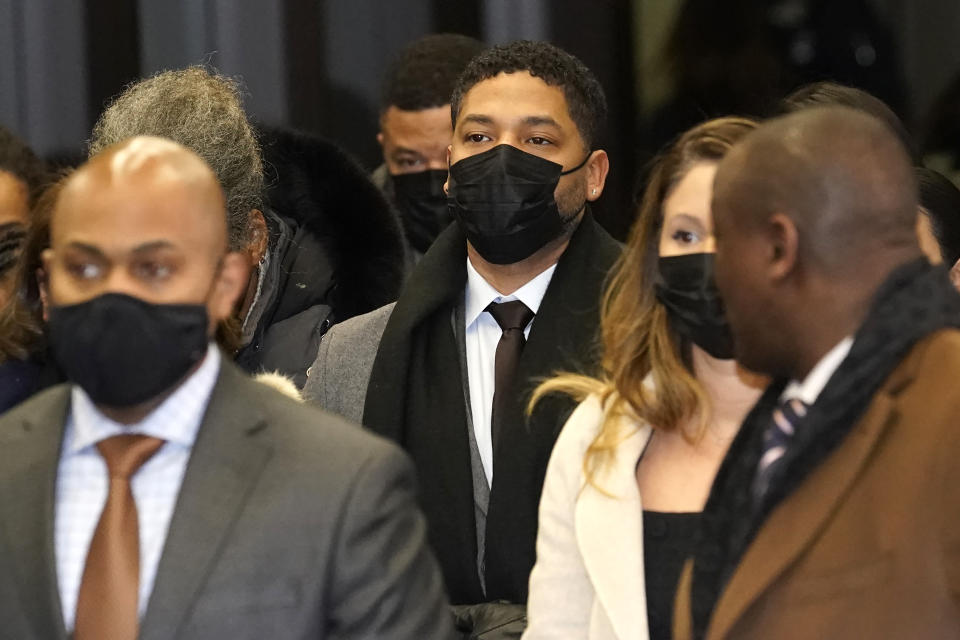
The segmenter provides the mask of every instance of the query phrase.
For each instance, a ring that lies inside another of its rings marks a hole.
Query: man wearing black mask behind
[[[447,150],[451,142],[450,98],[458,77],[470,60],[484,49],[484,45],[476,39],[457,34],[435,34],[418,39],[406,47],[391,64],[384,82],[380,114],[380,131],[376,137],[383,151],[384,163],[371,175],[372,179],[394,205],[399,214],[407,243],[408,267],[419,260],[439,234],[451,221],[443,186],[447,177]]]
[[[414,458],[422,486],[422,504],[428,517],[431,543],[441,562],[452,603],[463,605],[500,601],[524,604],[534,555],[538,503],[547,461],[557,434],[573,403],[555,398],[540,403],[528,421],[523,411],[534,382],[559,370],[588,372],[594,368],[598,305],[604,278],[619,254],[619,246],[591,217],[586,203],[600,197],[609,166],[606,153],[593,145],[606,113],[605,97],[596,78],[580,61],[548,43],[518,42],[490,49],[472,60],[459,80],[451,102],[454,130],[447,187],[456,224],[444,230],[413,272],[398,302],[334,328],[323,341],[304,391],[310,399],[401,443]]]

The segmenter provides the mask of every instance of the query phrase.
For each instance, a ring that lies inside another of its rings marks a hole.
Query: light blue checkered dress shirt
[[[105,463],[96,448],[97,443],[112,436],[133,433],[161,438],[167,442],[136,472],[131,481],[131,489],[137,506],[140,538],[140,577],[139,614],[143,615],[151,593],[158,564],[189,457],[220,369],[220,352],[212,343],[201,365],[183,384],[141,422],[127,426],[112,421],[99,412],[85,392],[74,385],[71,397],[71,407],[66,424],[56,483],[54,540],[58,586],[65,626],[69,633],[73,630],[78,593],[88,549],[106,500],[109,482]]]

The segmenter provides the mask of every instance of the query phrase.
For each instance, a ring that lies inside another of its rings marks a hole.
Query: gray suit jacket
[[[369,380],[382,336],[395,304],[391,303],[371,312],[355,317],[333,326],[323,337],[316,360],[308,371],[308,379],[303,391],[305,398],[323,408],[358,423],[362,421]],[[482,565],[485,547],[485,525],[489,501],[490,489],[483,467],[473,427],[466,358],[464,310],[462,304],[456,307],[451,319],[458,347],[460,368],[467,419],[467,428],[470,451],[478,551],[477,562],[481,586],[484,582]]]
[[[321,340],[317,358],[308,370],[308,377],[302,393],[306,399],[329,411],[361,424],[369,380],[380,341],[395,304],[391,303],[378,309],[334,325],[329,329]]]
[[[187,468],[140,632],[141,639],[380,638],[447,638],[452,633],[439,569],[425,545],[425,523],[415,504],[413,472],[410,463],[396,447],[337,418],[296,403],[249,379],[224,361]],[[53,545],[54,493],[64,423],[69,407],[69,388],[63,384],[38,395],[0,419],[0,637],[27,640],[66,639],[57,586]]]

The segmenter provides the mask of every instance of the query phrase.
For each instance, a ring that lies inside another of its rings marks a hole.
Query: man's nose
[[[518,132],[514,132],[507,130],[502,131],[493,139],[488,148],[505,144],[518,148],[522,148],[522,139]]]
[[[103,284],[103,288],[102,293],[115,293],[128,295],[134,297],[140,297],[141,287],[137,280],[130,275],[125,269],[114,267],[110,272]]]

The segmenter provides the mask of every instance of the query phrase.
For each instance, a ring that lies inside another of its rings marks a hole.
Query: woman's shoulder
[[[563,427],[556,444],[555,449],[577,455],[580,459],[590,445],[607,425],[608,420],[614,420],[618,423],[615,428],[622,429],[625,436],[648,428],[643,422],[632,415],[625,403],[619,402],[615,393],[604,396],[592,392],[574,410]]]

